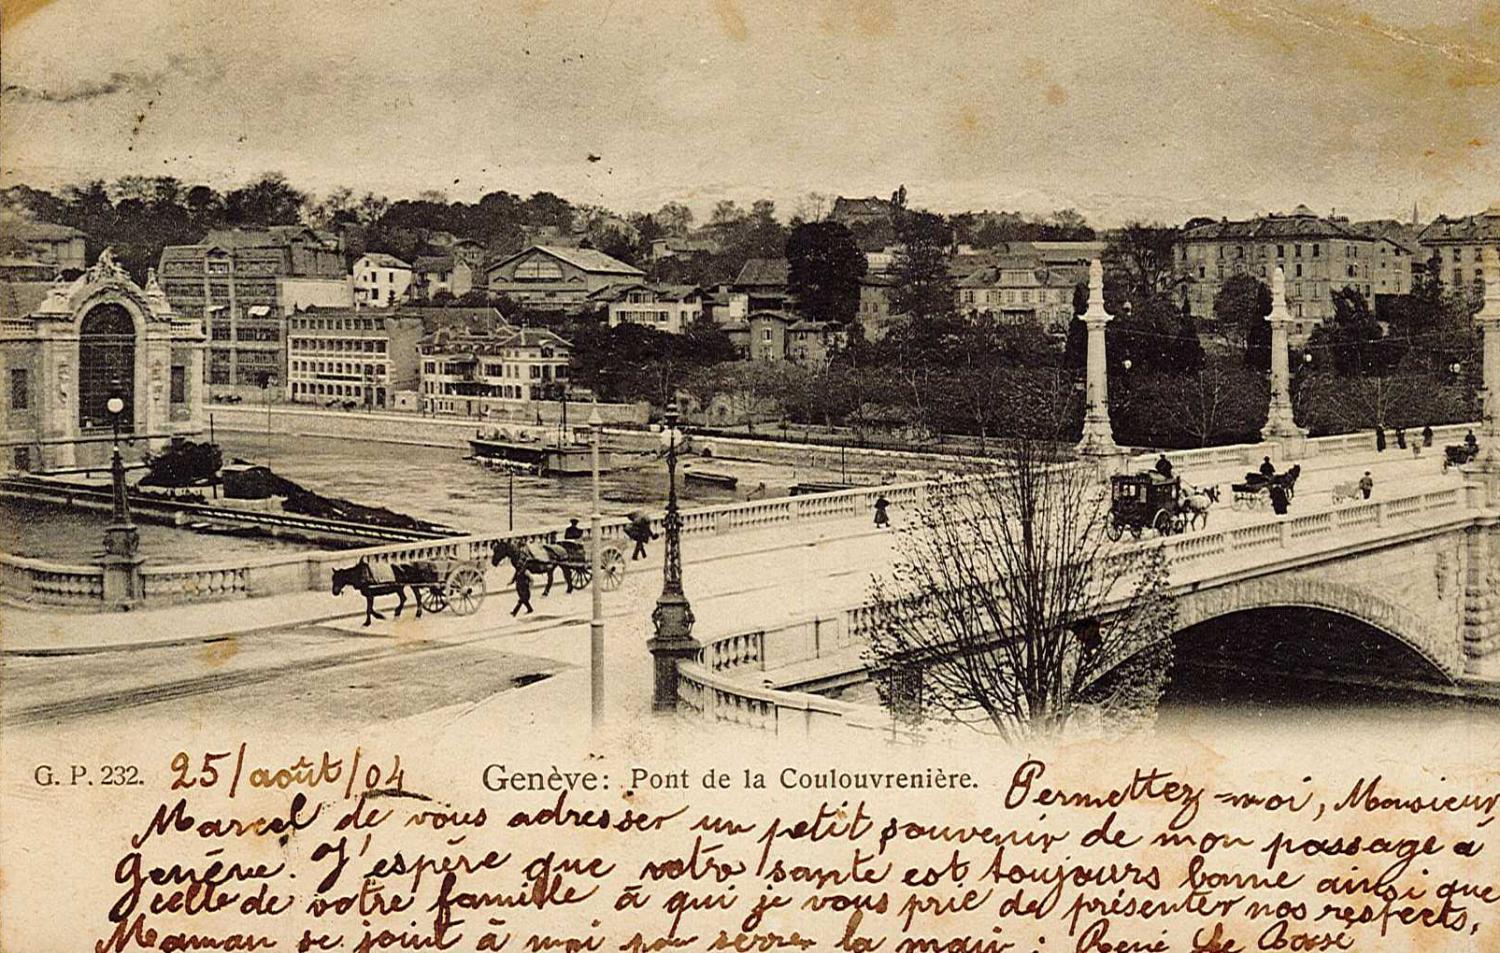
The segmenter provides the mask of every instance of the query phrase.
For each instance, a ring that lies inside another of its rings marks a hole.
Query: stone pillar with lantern
[[[1278,266],[1273,273],[1272,294],[1272,308],[1265,320],[1269,323],[1271,332],[1270,354],[1271,392],[1266,419],[1261,429],[1261,437],[1263,441],[1280,443],[1282,459],[1299,458],[1304,453],[1307,431],[1296,424],[1290,390],[1288,330],[1293,320],[1287,307],[1284,270]]]
[[[683,591],[680,541],[682,524],[677,498],[675,477],[678,451],[682,448],[682,433],[677,429],[678,417],[677,406],[674,400],[665,412],[662,439],[668,469],[668,497],[664,523],[665,551],[663,574],[663,588],[652,615],[655,635],[646,643],[654,662],[653,710],[660,712],[675,712],[678,702],[678,663],[696,656],[701,646],[691,637],[694,619],[690,604]]]
[[[139,531],[131,519],[124,464],[120,446],[121,418],[127,408],[121,383],[115,381],[106,405],[111,421],[113,436],[111,471],[113,498],[113,511],[110,524],[106,527],[104,541],[105,552],[99,563],[103,571],[102,596],[105,606],[129,610],[142,595],[140,567],[144,560],[139,554]]]

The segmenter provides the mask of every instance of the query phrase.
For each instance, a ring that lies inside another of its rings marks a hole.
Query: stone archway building
[[[115,379],[124,388],[128,417],[121,429],[135,437],[130,456],[162,448],[173,438],[196,435],[203,430],[203,360],[206,341],[200,321],[176,316],[152,272],[143,288],[131,280],[106,249],[95,264],[73,281],[5,289],[13,306],[0,322],[0,403],[5,425],[5,467],[12,470],[53,471],[99,466],[107,461],[112,443],[111,421],[101,408]]]

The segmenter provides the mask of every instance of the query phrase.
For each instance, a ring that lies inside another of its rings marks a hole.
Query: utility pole
[[[591,441],[592,507],[590,518],[590,568],[591,572],[590,671],[592,724],[596,730],[603,722],[604,702],[603,672],[604,668],[604,634],[601,574],[601,527],[602,521],[600,497],[600,448],[602,421],[596,404],[588,422]]]

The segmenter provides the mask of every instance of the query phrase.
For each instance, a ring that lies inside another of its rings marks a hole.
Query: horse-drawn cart
[[[440,578],[426,585],[414,584],[413,589],[420,607],[427,612],[439,612],[446,608],[450,609],[458,616],[468,616],[476,612],[485,598],[487,591],[483,569],[478,561],[459,561],[455,560],[434,564]]]
[[[386,595],[396,595],[399,601],[394,613],[399,617],[406,604],[405,590],[409,587],[417,606],[418,618],[425,611],[434,613],[449,609],[459,616],[470,616],[478,610],[486,595],[485,572],[481,560],[444,559],[399,563],[361,561],[350,567],[334,569],[332,575],[332,595],[339,596],[345,587],[354,588],[366,598],[366,613],[364,625],[368,626],[373,618],[385,618],[374,607],[374,598]]]
[[[546,576],[544,596],[550,593],[556,571],[561,571],[568,592],[588,587],[593,577],[588,541],[572,540],[551,541],[535,540],[525,543],[501,540],[494,544],[493,564],[497,565],[503,560],[510,560],[513,565],[524,566],[528,573]],[[624,553],[616,544],[605,542],[599,554],[601,587],[606,591],[616,591],[623,583],[626,565]]]

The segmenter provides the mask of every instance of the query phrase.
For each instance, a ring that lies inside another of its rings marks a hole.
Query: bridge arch
[[[1233,583],[1178,598],[1178,636],[1191,628],[1221,617],[1269,609],[1311,609],[1331,613],[1360,622],[1410,650],[1446,682],[1452,682],[1463,673],[1463,650],[1459,635],[1361,587],[1304,576],[1281,575]]]

